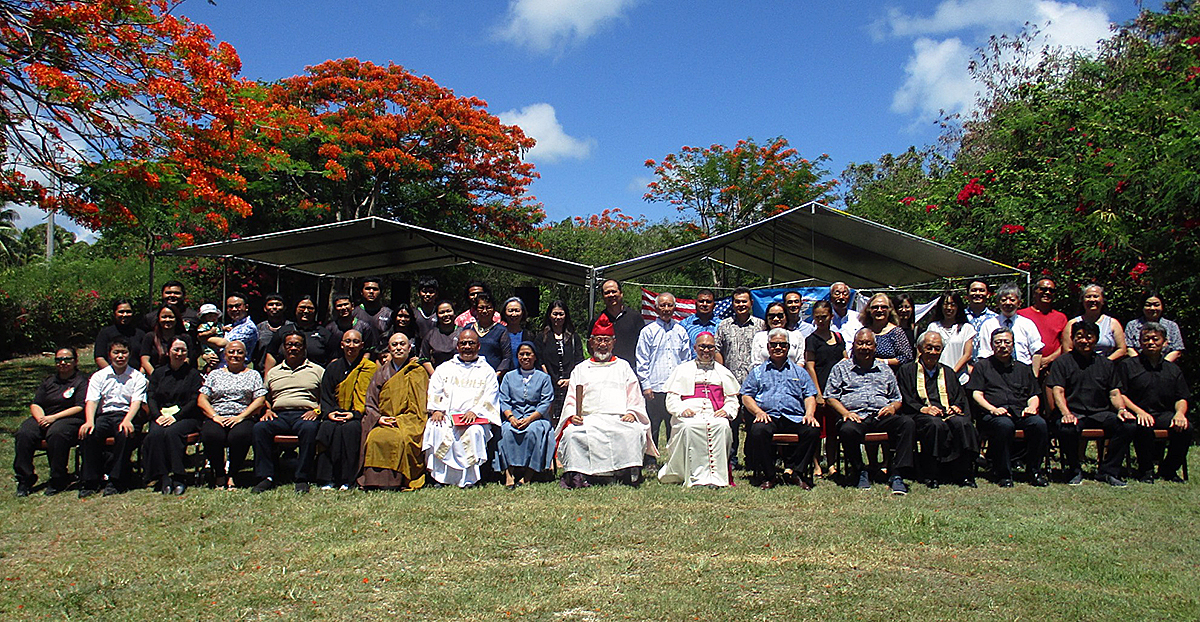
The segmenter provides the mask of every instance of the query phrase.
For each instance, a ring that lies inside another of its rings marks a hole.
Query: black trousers
[[[135,446],[127,434],[118,429],[126,413],[118,412],[100,414],[95,417],[93,431],[81,441],[84,452],[82,464],[82,480],[84,488],[96,488],[105,479],[114,484],[122,481],[128,472],[130,457]],[[107,448],[105,442],[110,436],[115,440],[110,452],[106,453]]]
[[[978,435],[969,417],[965,415],[956,415],[944,418],[919,413],[912,416],[915,424],[916,436],[921,448],[920,469],[923,477],[943,479],[968,477],[973,475],[973,462],[979,451]]]
[[[253,444],[253,432],[256,421],[249,419],[245,419],[228,428],[210,419],[205,419],[201,425],[201,436],[206,458],[214,472],[218,485],[224,485],[223,479],[229,476],[234,476],[243,469],[250,448]],[[228,473],[226,467],[226,449],[228,449]]]
[[[797,475],[801,475],[812,462],[820,441],[820,428],[797,422],[781,417],[772,417],[766,422],[750,422],[747,431],[746,463],[757,479],[768,480],[774,479],[777,451],[786,469],[790,469]],[[777,446],[773,441],[773,434],[798,434],[799,443]]]
[[[892,462],[893,474],[897,474],[901,471],[911,472],[914,465],[913,457],[916,431],[916,424],[911,416],[900,414],[894,414],[883,418],[872,417],[859,422],[844,419],[839,426],[838,434],[847,461],[853,470],[857,472],[863,468],[862,444],[867,433],[884,432],[889,433],[889,444],[895,453]]]
[[[186,473],[186,436],[200,430],[200,421],[196,419],[181,419],[168,426],[163,426],[154,421],[150,422],[148,431],[141,444],[141,453],[144,481],[149,482],[158,480],[167,474],[182,478]]]
[[[294,476],[296,482],[309,482],[313,474],[314,453],[319,422],[315,420],[305,420],[301,417],[305,411],[299,410],[276,412],[276,418],[269,420],[261,420],[255,423],[253,430],[256,474],[263,478],[275,478],[279,456],[274,444],[274,436],[294,434],[298,437],[298,458]]]
[[[665,401],[666,393],[654,392],[653,398],[646,400],[647,415],[650,422],[652,437],[656,447],[662,448],[659,442],[659,431],[660,427],[665,428],[665,440],[669,441],[671,432],[670,419],[670,415],[667,410]]]
[[[1061,418],[1055,421],[1055,433],[1060,443],[1068,471],[1073,474],[1081,471],[1079,441],[1083,429],[1103,429],[1108,439],[1108,445],[1098,469],[1099,474],[1119,477],[1120,469],[1128,454],[1129,448],[1137,427],[1136,420],[1122,421],[1116,412],[1105,411],[1078,416],[1075,424],[1063,424]]]
[[[82,416],[59,419],[44,428],[31,417],[25,420],[16,432],[14,440],[15,455],[13,469],[18,483],[31,486],[38,480],[34,469],[33,460],[40,441],[45,440],[47,445],[47,456],[50,468],[50,481],[56,484],[65,484],[69,477],[68,463],[71,447],[76,443],[79,428],[84,422]]]
[[[1006,406],[1009,413],[1018,413],[1017,416],[994,416],[988,413],[982,416],[980,422],[981,429],[988,440],[988,457],[991,461],[993,474],[996,479],[1012,479],[1012,448],[1014,441],[1015,431],[1019,429],[1023,431],[1026,445],[1026,456],[1027,474],[1031,475],[1043,472],[1043,467],[1049,444],[1049,433],[1047,421],[1039,415],[1023,417],[1019,415],[1025,406]]]
[[[1154,463],[1163,456],[1154,435],[1154,429],[1164,429],[1169,430],[1166,457],[1160,465],[1159,474],[1165,476],[1176,474],[1185,462],[1193,433],[1191,429],[1180,430],[1169,428],[1175,412],[1152,413],[1155,422],[1153,427],[1137,425],[1134,441],[1138,459],[1138,469],[1143,474],[1149,474],[1153,472]]]
[[[324,418],[320,423],[317,434],[316,481],[338,485],[350,485],[356,480],[361,442],[361,420],[353,419],[338,423]]]

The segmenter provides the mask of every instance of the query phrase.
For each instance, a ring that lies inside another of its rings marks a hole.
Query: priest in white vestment
[[[679,364],[666,383],[666,407],[671,416],[672,431],[667,449],[668,459],[657,474],[661,483],[682,484],[686,487],[699,486],[722,487],[731,485],[728,454],[732,444],[731,419],[737,415],[740,384],[729,370],[715,360],[715,339],[710,332],[701,332],[695,342],[696,359]]]
[[[650,436],[650,425],[642,392],[636,375],[628,363],[613,355],[615,330],[607,315],[601,315],[593,327],[589,343],[592,358],[579,363],[571,373],[558,431],[559,439],[557,454],[564,471],[561,483],[566,488],[585,487],[594,484],[616,482],[636,486],[641,483],[641,471],[644,455],[659,455]]]
[[[479,335],[472,329],[463,329],[459,335],[457,344],[458,354],[437,367],[429,381],[427,407],[430,415],[424,431],[422,447],[426,457],[426,467],[437,484],[470,487],[478,483],[481,477],[480,466],[488,462],[487,444],[492,435],[491,426],[500,424],[498,401],[498,384],[495,371],[485,360],[479,357]]]

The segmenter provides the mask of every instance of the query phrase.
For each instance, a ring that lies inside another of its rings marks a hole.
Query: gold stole
[[[926,374],[919,360],[915,366],[917,375],[916,380],[917,393],[919,397],[927,407],[931,405],[926,385]],[[936,388],[938,392],[936,395],[940,397],[942,402],[942,410],[949,413],[949,396],[945,379],[946,375],[944,371],[939,369]]]
[[[360,361],[337,387],[337,397],[339,408],[346,410],[353,410],[361,413],[364,409],[366,395],[371,379],[377,369],[378,365],[364,355]]]

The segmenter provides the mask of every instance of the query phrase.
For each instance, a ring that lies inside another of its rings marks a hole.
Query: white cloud
[[[647,186],[656,179],[650,176],[634,176],[630,181],[626,189],[630,192],[636,193],[640,196],[646,193],[648,190]]]
[[[519,126],[525,134],[535,139],[537,144],[526,155],[531,160],[553,163],[563,159],[583,159],[589,156],[596,140],[589,138],[576,138],[567,134],[558,120],[553,106],[547,103],[535,103],[518,110],[511,110],[497,114],[502,123]]]
[[[498,29],[497,34],[500,39],[526,46],[536,51],[544,52],[584,40],[596,33],[602,26],[621,17],[624,11],[635,4],[637,0],[510,0],[508,11],[504,24]]]
[[[1053,0],[942,0],[930,16],[915,16],[893,9],[870,29],[875,36],[885,33],[895,37],[919,37],[913,44],[913,52],[905,66],[905,80],[893,95],[892,111],[899,113],[915,115],[923,121],[936,117],[940,111],[959,113],[969,111],[980,87],[970,77],[967,67],[975,52],[974,48],[981,46],[989,35],[1016,34],[1028,23],[1040,30],[1035,44],[1047,47],[1062,47],[1083,52],[1095,52],[1099,41],[1111,35],[1109,16],[1103,8]],[[938,40],[930,36],[951,34],[960,35]],[[1037,62],[1037,55],[1031,55],[1027,62]],[[969,45],[963,40],[976,42]]]
[[[936,117],[941,110],[952,113],[964,110],[972,103],[977,87],[968,74],[967,65],[971,50],[956,37],[940,42],[927,38],[920,38],[913,45],[913,53],[905,67],[906,80],[893,95],[892,110],[902,114],[918,113],[922,118]]]

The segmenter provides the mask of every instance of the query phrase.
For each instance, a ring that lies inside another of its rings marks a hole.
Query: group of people
[[[420,277],[415,305],[384,306],[380,278],[362,279],[358,305],[349,294],[331,295],[331,319],[322,326],[312,296],[295,301],[290,322],[281,295],[266,297],[263,322],[251,322],[245,296],[227,296],[224,316],[212,305],[190,310],[178,281],[163,285],[161,307],[139,319],[130,300],[114,301],[112,324],[98,333],[94,353],[97,370],[89,379],[79,372],[77,351],[67,346],[55,352],[56,372],[40,385],[16,439],[17,495],[28,496],[37,480],[32,455],[44,440],[51,473],[45,494],[56,494],[74,483],[66,467],[71,446],[80,445],[79,496],[118,494],[131,485],[131,452],[139,448],[142,482],[168,494],[182,495],[190,484],[186,448],[198,433],[216,488],[236,487],[252,447],[256,494],[280,484],[280,451],[294,446],[293,488],[414,490],[426,486],[471,487],[491,480],[510,487],[558,478],[566,489],[611,483],[638,485],[648,473],[665,483],[712,487],[733,486],[740,430],[745,428],[745,464],[752,484],[767,489],[783,483],[811,489],[817,477],[836,474],[839,451],[845,453],[847,483],[866,489],[880,473],[864,466],[862,447],[867,434],[886,431],[892,453],[885,478],[894,494],[907,493],[905,479],[972,486],[983,438],[997,485],[1012,487],[1015,431],[1023,431],[1025,475],[1033,486],[1049,485],[1044,463],[1052,434],[1060,439],[1069,484],[1080,483],[1079,438],[1084,428],[1102,428],[1110,440],[1098,473],[1108,484],[1123,486],[1121,467],[1132,443],[1138,451],[1138,480],[1177,480],[1191,437],[1187,414],[1188,386],[1175,362],[1184,349],[1178,326],[1162,317],[1164,299],[1154,292],[1144,297],[1144,315],[1125,326],[1104,313],[1103,290],[1093,285],[1084,290],[1082,314],[1071,320],[1053,308],[1056,285],[1048,278],[1038,282],[1035,304],[1022,310],[1020,290],[1010,283],[998,289],[998,312],[987,308],[992,294],[985,282],[969,283],[966,300],[957,291],[943,294],[926,329],[917,336],[911,298],[875,294],[859,314],[850,309],[851,289],[839,282],[808,310],[799,292],[789,292],[755,318],[750,289],[733,289],[730,317],[716,318],[714,292],[698,291],[693,314],[677,321],[674,295],[658,294],[652,323],[625,304],[619,282],[601,283],[604,307],[581,336],[561,299],[547,306],[540,329],[529,327],[525,301],[513,296],[497,306],[485,282],[468,283],[462,310],[443,297],[437,279]],[[1168,455],[1160,462],[1154,430],[1168,430]]]

